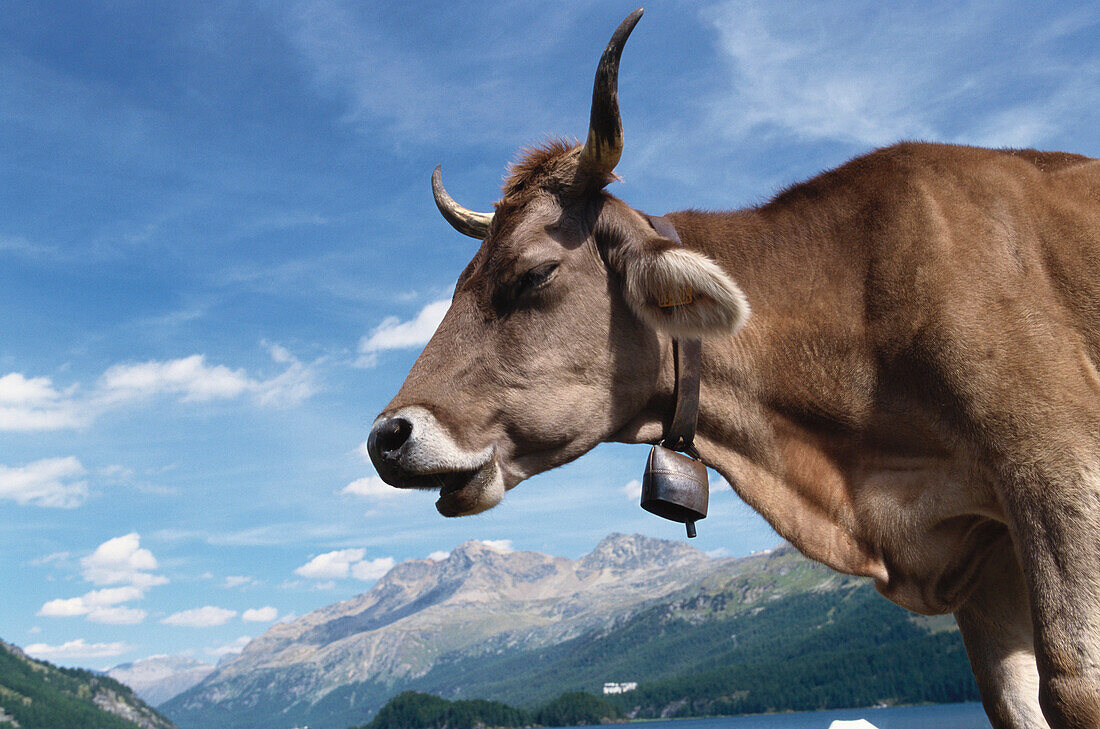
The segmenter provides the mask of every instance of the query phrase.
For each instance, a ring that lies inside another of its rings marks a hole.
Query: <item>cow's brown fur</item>
[[[509,165],[502,189],[503,197],[497,208],[504,206],[519,207],[530,200],[532,196],[548,192],[563,194],[573,189],[576,180],[578,143],[560,139],[551,139],[542,145],[526,149],[515,162]]]
[[[917,613],[956,613],[992,721],[997,728],[1042,726],[1035,686],[1048,722],[1057,729],[1100,727],[1100,161],[1072,154],[906,143],[873,152],[785,191],[761,207],[729,213],[686,211],[668,215],[688,249],[717,262],[749,300],[754,314],[737,334],[706,329],[697,445],[702,457],[786,538],[807,555],[844,572],[872,577],[882,594]],[[602,441],[658,441],[671,411],[670,326],[642,317],[622,287],[630,266],[646,255],[661,266],[662,242],[638,213],[596,186],[577,185],[576,147],[558,143],[530,153],[511,170],[488,238],[459,281],[451,310],[387,412],[414,404],[429,409],[465,448],[493,447],[506,486],[577,457]],[[536,295],[515,293],[525,271],[550,260],[560,263],[553,277]]]

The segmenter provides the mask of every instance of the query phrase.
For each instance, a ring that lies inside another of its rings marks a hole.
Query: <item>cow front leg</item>
[[[947,311],[946,328],[928,336],[929,349],[939,359],[934,401],[943,406],[944,420],[954,419],[976,459],[989,467],[988,479],[994,489],[1017,552],[1029,598],[1038,671],[1040,707],[1052,729],[1100,729],[1100,376],[1079,331],[1067,326],[1068,314],[1049,300],[1050,285],[1041,268],[1003,269],[996,287],[953,301]]]
[[[1100,725],[1100,470],[1081,461],[1056,470],[1057,475],[1039,474],[1036,466],[1024,470],[1033,472],[1022,482],[1018,480],[1009,497],[1012,529],[1029,592],[1034,631],[1037,663],[1041,679],[1039,695],[1043,711],[1053,729],[1097,729]],[[1067,448],[1062,455],[1073,452]]]
[[[1050,729],[1039,706],[1039,677],[1035,661],[1030,612],[1025,584],[1010,540],[1006,534],[985,566],[972,593],[955,614],[980,691],[983,705],[994,729]]]
[[[1015,362],[1027,364],[1024,372],[1006,367],[1004,371],[959,368],[970,376],[953,384],[970,417],[968,425],[976,451],[991,467],[990,475],[1020,563],[1029,599],[1039,680],[1039,703],[1051,729],[1100,729],[1100,414],[1099,381],[1081,368],[1071,349],[1051,347],[1028,350],[1021,345]]]

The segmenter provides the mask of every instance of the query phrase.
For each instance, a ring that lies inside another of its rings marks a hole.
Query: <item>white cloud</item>
[[[450,556],[450,552],[444,551],[434,551],[428,555],[428,559],[435,561],[441,561],[445,560]]]
[[[886,6],[872,3],[814,6],[812,27],[806,26],[804,7],[792,1],[732,0],[705,10],[703,16],[718,32],[719,48],[730,65],[730,88],[711,98],[708,128],[698,133],[703,139],[721,135],[760,144],[764,136],[778,132],[809,142],[828,140],[873,147],[905,139],[931,139],[997,146],[1040,146],[1074,130],[1089,134],[1092,127],[1080,110],[1094,108],[1100,65],[1091,59],[1072,59],[1061,36],[1079,31],[1095,19],[1035,15],[1035,27],[1018,24],[1012,4],[979,4]]]
[[[82,577],[93,584],[119,585],[90,591],[79,597],[54,599],[43,604],[37,615],[49,617],[68,617],[83,616],[92,623],[119,625],[133,625],[143,622],[148,612],[123,604],[144,598],[146,590],[150,587],[167,583],[167,578],[151,573],[157,566],[156,559],[149,550],[140,547],[140,537],[136,532],[102,542],[93,553],[81,559]]]
[[[50,379],[46,377],[26,377],[20,373],[10,373],[0,377],[0,431],[44,431],[80,427],[87,419],[74,402],[55,389]]]
[[[158,567],[156,559],[149,550],[140,547],[140,536],[136,532],[106,541],[98,546],[94,552],[81,560],[83,578],[94,584],[128,584],[144,588],[168,583],[167,578],[150,573]]]
[[[286,348],[276,343],[266,343],[270,355],[275,362],[291,364],[298,361]]]
[[[203,650],[207,655],[219,657],[239,654],[252,639],[250,636],[241,636],[229,644],[211,648],[207,648]]]
[[[109,479],[123,481],[131,479],[135,475],[133,469],[117,464],[112,464],[98,470],[99,475]]]
[[[395,564],[395,560],[391,557],[385,557],[367,561],[362,561],[354,564],[351,568],[351,576],[356,579],[366,581],[378,579],[391,570]]]
[[[258,405],[276,407],[287,407],[301,403],[318,392],[319,388],[314,368],[304,364],[295,357],[284,347],[271,343],[268,348],[273,361],[288,366],[283,372],[267,380],[256,383],[254,396]]]
[[[107,588],[91,591],[81,598],[94,607],[114,605],[139,599],[144,596],[144,589],[131,585]]]
[[[245,610],[242,615],[242,620],[250,622],[272,622],[277,620],[278,616],[278,610],[272,606],[266,606],[261,608]]]
[[[485,28],[507,28],[511,32],[497,35],[491,43],[472,46],[456,43],[435,44],[430,61],[401,38],[400,28],[372,3],[349,3],[338,0],[306,0],[292,4],[283,23],[291,48],[296,50],[314,90],[345,107],[342,122],[375,134],[389,134],[402,143],[415,137],[421,144],[428,140],[454,145],[460,139],[483,146],[488,140],[505,141],[511,149],[517,139],[530,140],[545,132],[553,92],[528,79],[511,78],[509,74],[486,74],[486,70],[546,58],[562,45],[583,20],[579,3],[552,3],[538,4],[488,3],[478,8],[478,23]],[[496,115],[488,125],[486,110],[505,110],[509,113]]]
[[[403,494],[400,490],[386,483],[378,475],[373,475],[355,480],[350,483],[339,492],[342,494],[349,494],[374,498],[388,498]]]
[[[143,363],[114,365],[104,372],[99,381],[99,388],[108,399],[128,399],[146,397],[164,393],[179,394],[184,401],[202,401],[233,398],[252,388],[252,382],[242,369],[233,370],[223,365],[210,366],[206,364],[204,355],[196,354],[181,359],[162,361],[148,361]]]
[[[284,407],[300,403],[318,392],[315,371],[291,355],[285,348],[275,344],[267,344],[273,362],[287,366],[282,372],[267,379],[252,378],[242,369],[232,369],[223,365],[208,365],[204,355],[196,354],[179,359],[162,361],[152,360],[141,363],[114,365],[104,372],[98,383],[98,395],[105,404],[115,404],[167,394],[180,396],[182,402],[196,402],[234,399],[249,393],[258,405]]]
[[[65,599],[56,599],[46,602],[38,612],[37,615],[41,616],[58,617],[69,617],[85,615],[90,609],[81,597]]]
[[[348,538],[351,533],[346,527],[328,522],[321,523],[305,520],[268,523],[260,526],[225,532],[168,528],[157,530],[154,534],[158,539],[169,541],[181,541],[200,540],[215,547],[236,546],[276,546],[285,545],[288,532],[293,532],[303,541],[316,542],[338,540]]]
[[[353,125],[377,123],[383,119],[401,138],[410,134],[437,135],[442,127],[449,131],[469,131],[455,118],[460,116],[468,121],[483,116],[486,105],[484,97],[490,88],[470,87],[470,79],[443,79],[450,64],[428,64],[405,44],[395,42],[380,19],[361,23],[356,12],[342,3],[328,0],[312,0],[295,4],[292,14],[285,21],[291,47],[297,50],[316,90],[345,104],[347,108],[341,120]],[[444,94],[450,103],[440,104],[440,94]],[[480,104],[473,104],[471,95],[477,96]],[[465,90],[447,87],[468,86]]]
[[[294,570],[295,574],[314,580],[327,580],[344,579],[350,577],[364,581],[377,579],[394,567],[395,562],[392,557],[383,557],[370,560],[364,560],[366,550],[361,548],[353,548],[333,551],[316,556],[304,565]],[[323,585],[314,585],[315,588],[328,587],[327,583]]]
[[[161,620],[162,623],[170,625],[196,628],[222,626],[237,615],[237,611],[211,606],[203,607],[177,612]]]
[[[0,431],[25,432],[48,431],[78,428],[87,424],[91,418],[77,410],[74,403],[62,402],[45,407],[37,406],[8,406],[0,405]]]
[[[61,551],[42,556],[31,560],[30,564],[34,566],[45,566],[53,564],[62,565],[68,562],[72,555],[69,551]]]
[[[640,480],[635,479],[630,481],[621,488],[622,493],[626,494],[626,497],[632,500],[636,500],[640,499],[642,488],[642,484]]]
[[[144,594],[142,589],[132,586],[117,587],[92,591],[80,597],[64,599],[57,599],[46,602],[38,612],[38,616],[61,617],[66,617],[86,615],[95,610],[143,598]]]
[[[54,258],[58,257],[58,251],[55,247],[41,245],[33,242],[25,238],[16,236],[0,236],[0,252],[8,252],[17,254],[25,257],[34,259],[41,258]]]
[[[138,474],[132,469],[116,464],[97,469],[95,473],[101,483],[116,486],[124,486],[144,494],[163,496],[177,494],[178,489],[144,480],[143,476],[152,473],[159,475],[163,470]]]
[[[70,659],[85,659],[111,657],[119,656],[133,649],[123,642],[101,643],[87,643],[83,638],[67,642],[57,646],[40,643],[33,644],[26,646],[25,652],[34,657],[47,660]]]
[[[87,472],[78,459],[71,456],[38,460],[21,467],[0,466],[0,499],[10,499],[21,505],[31,505],[60,508],[74,508],[83,503],[88,496],[87,482],[79,479]]]
[[[260,582],[251,576],[227,576],[223,585],[227,588],[233,588],[257,584]]]
[[[359,356],[358,366],[374,366],[377,353],[386,350],[411,348],[422,346],[427,343],[443,319],[450,305],[450,300],[444,299],[427,304],[412,320],[403,321],[396,317],[387,317],[374,329],[370,335],[362,338],[358,347]]]
[[[88,613],[87,620],[94,623],[117,625],[135,625],[141,623],[147,617],[147,612],[141,609],[122,606],[111,607],[94,609]]]
[[[779,128],[805,139],[835,139],[873,145],[889,143],[902,138],[928,138],[932,133],[925,121],[920,89],[928,83],[928,68],[922,63],[912,63],[904,37],[896,43],[883,42],[884,32],[874,33],[860,40],[840,26],[848,12],[822,10],[814,20],[828,31],[806,32],[789,22],[791,8],[756,2],[729,2],[707,13],[719,33],[720,47],[732,65],[734,87],[730,96],[722,98],[716,112],[742,136],[754,128]]]
[[[53,388],[51,380],[45,377],[33,378],[26,378],[20,373],[11,373],[0,378],[0,404],[9,405],[20,405],[37,404],[57,400],[61,394]]]
[[[365,549],[359,548],[352,548],[325,553],[316,556],[304,565],[294,570],[295,574],[311,579],[333,579],[346,578],[350,573],[352,563],[362,561],[365,555]]]
[[[144,401],[159,396],[174,395],[184,402],[203,402],[235,399],[248,394],[257,405],[268,407],[286,407],[298,404],[318,393],[316,364],[304,364],[279,345],[266,344],[274,363],[286,366],[281,372],[265,379],[250,376],[244,369],[208,364],[204,355],[196,354],[177,359],[115,364],[104,371],[92,390],[80,396],[75,385],[62,392],[46,377],[28,377],[15,372],[0,376],[0,431],[48,431],[86,427],[105,411]],[[108,468],[105,477],[125,476]]]
[[[512,541],[507,539],[502,539],[498,540],[480,540],[480,543],[493,550],[506,553],[514,551]]]

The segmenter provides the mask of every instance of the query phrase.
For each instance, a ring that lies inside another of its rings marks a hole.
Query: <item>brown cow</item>
[[[489,509],[521,480],[577,458],[603,441],[659,442],[671,416],[674,382],[671,339],[703,337],[701,398],[696,445],[702,458],[801,552],[842,572],[872,577],[884,596],[919,614],[955,614],[994,727],[1100,728],[1100,196],[1100,161],[1072,154],[906,143],[873,152],[784,192],[762,207],[726,213],[681,212],[668,215],[686,248],[659,235],[646,216],[606,192],[623,144],[616,88],[619,54],[641,11],[625,19],[607,48],[597,74],[589,136],[584,145],[554,144],[530,152],[512,168],[493,215],[458,207],[433,177],[437,203],[455,228],[484,242],[458,281],[450,309],[402,387],[372,428],[368,449],[382,477],[397,487],[440,488],[437,510],[450,517]]]

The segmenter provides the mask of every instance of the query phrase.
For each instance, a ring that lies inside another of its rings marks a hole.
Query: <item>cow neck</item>
[[[666,448],[685,452],[694,457],[699,457],[694,445],[694,439],[698,418],[701,365],[701,340],[697,338],[686,339],[674,338],[672,344],[675,369],[675,383],[673,416],[661,443]],[[657,233],[679,246],[684,246],[672,223],[666,217],[646,215],[647,219]]]

